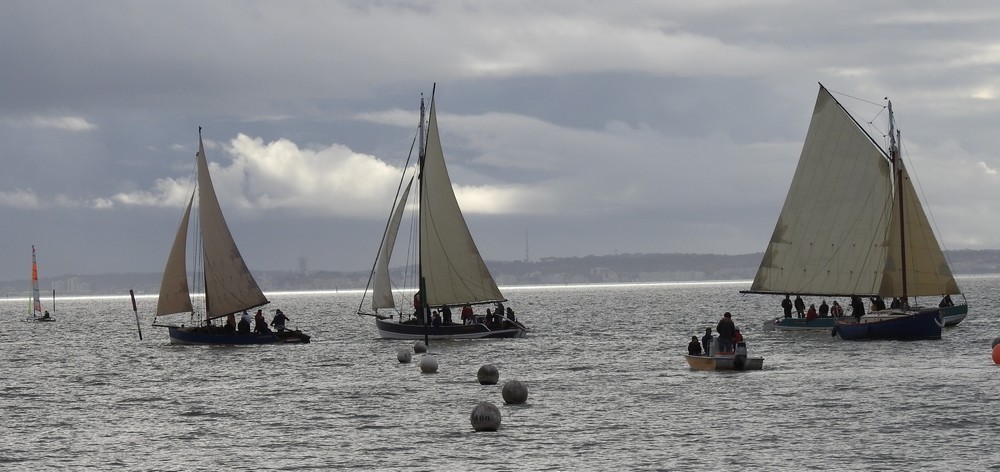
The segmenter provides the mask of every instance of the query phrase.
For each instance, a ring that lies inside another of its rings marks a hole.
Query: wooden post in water
[[[131,288],[130,290],[130,295],[137,326],[139,339],[141,342],[142,338],[141,327],[137,311],[137,306],[135,301],[134,292]]]

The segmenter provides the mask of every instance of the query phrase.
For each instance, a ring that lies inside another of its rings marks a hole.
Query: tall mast
[[[904,307],[908,306],[907,283],[905,229],[905,223],[904,219],[905,213],[903,196],[904,192],[903,180],[903,166],[899,150],[899,142],[900,134],[898,129],[896,129],[891,104],[889,100],[888,105],[889,119],[890,155],[895,177],[895,185],[899,216],[900,246],[902,294],[902,301]]]
[[[418,271],[418,294],[420,301],[420,314],[422,322],[424,326],[425,340],[425,345],[429,345],[429,338],[427,330],[429,309],[427,304],[426,285],[423,270],[423,261],[421,257],[421,240],[419,227],[425,223],[421,214],[424,211],[422,207],[425,184],[423,170],[425,160],[426,152],[425,105],[423,95],[421,93],[420,109],[419,132],[419,139],[418,166],[417,173],[419,186],[418,199],[418,224],[417,247]]]

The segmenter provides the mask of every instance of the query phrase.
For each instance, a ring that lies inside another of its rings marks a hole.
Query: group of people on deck
[[[838,301],[833,301],[833,305],[828,305],[825,299],[822,300],[818,308],[813,304],[809,304],[808,309],[802,298],[797,295],[794,302],[790,299],[790,295],[785,295],[785,298],[781,301],[781,305],[785,318],[792,318],[792,311],[794,307],[797,318],[803,318],[809,321],[817,318],[834,317],[839,317],[844,316],[844,310]]]
[[[481,322],[490,325],[499,325],[506,321],[514,322],[516,320],[514,310],[509,307],[505,308],[502,302],[497,302],[493,310],[487,308],[485,316],[478,321],[471,304],[466,304],[462,306],[460,317],[461,325],[474,324]],[[452,311],[450,306],[446,305],[439,310],[432,310],[430,316],[429,325],[436,327],[455,324],[452,319]],[[414,313],[409,323],[424,324],[423,320],[424,312],[419,293],[414,294],[413,301]]]
[[[719,335],[718,340],[718,352],[733,352],[738,345],[745,342],[743,336],[732,319],[732,314],[726,311],[716,326],[716,331]],[[698,336],[692,336],[688,349],[689,355],[712,355],[711,345],[714,339],[712,332],[712,328],[708,327],[699,342]]]
[[[229,314],[224,327],[226,332],[231,334],[234,333],[246,335],[252,332],[258,334],[266,334],[271,333],[268,322],[264,316],[262,310],[258,309],[256,313],[252,318],[247,310],[244,310],[238,322],[236,320],[235,314]],[[278,308],[270,324],[278,332],[284,332],[286,323],[290,319]],[[251,331],[251,323],[253,323],[253,328]]]

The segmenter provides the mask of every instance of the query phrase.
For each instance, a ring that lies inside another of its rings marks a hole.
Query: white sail
[[[203,250],[205,280],[206,314],[207,318],[212,319],[268,303],[266,298],[248,269],[233,239],[222,213],[211,179],[201,137],[199,133],[199,150],[197,155],[199,198],[199,219]]]
[[[455,305],[503,300],[503,297],[482,258],[470,233],[454,193],[445,163],[437,125],[435,101],[432,95],[428,122],[427,139],[421,172],[420,213],[420,255],[421,273],[425,283],[425,302],[430,306]]]
[[[904,166],[902,179],[904,208],[903,225],[898,224],[899,210],[895,204],[892,210],[892,221],[883,278],[878,294],[884,297],[899,296],[904,293],[908,296],[935,296],[960,294],[959,289],[918,198],[907,171]],[[903,264],[900,263],[901,245],[900,226],[906,227],[901,234],[905,235],[906,254],[906,286],[904,292],[902,273]]]
[[[904,293],[898,266],[900,249],[898,224],[890,159],[825,88],[821,86],[800,158],[786,200],[750,291],[760,293],[899,296]],[[908,178],[903,179],[906,206],[907,284],[908,296],[954,294],[959,292]]]
[[[401,222],[412,183],[412,178],[399,198],[392,213],[378,257],[375,270],[373,288],[372,308],[376,310],[383,308],[395,308],[391,288],[391,283],[389,275],[389,265],[399,227]]]
[[[194,200],[194,192],[191,197],[184,213],[166,264],[161,282],[158,298],[156,312],[157,316],[177,313],[192,312],[193,308],[190,297],[186,266],[186,246],[188,229],[191,210]]]

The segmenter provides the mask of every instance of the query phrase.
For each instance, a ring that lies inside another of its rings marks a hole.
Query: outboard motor
[[[734,369],[740,371],[744,370],[745,365],[747,356],[747,348],[745,342],[739,342],[736,347],[735,351],[734,362]]]

